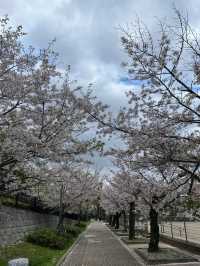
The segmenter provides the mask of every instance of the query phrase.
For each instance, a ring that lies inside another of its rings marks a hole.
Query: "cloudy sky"
[[[172,8],[174,3],[178,9],[184,12],[188,12],[191,23],[196,27],[200,26],[200,19],[199,15],[200,7],[200,0],[178,0],[174,1],[168,0],[50,0],[0,0],[0,16],[8,14],[13,24],[19,25],[23,25],[24,29],[28,34],[25,38],[25,42],[38,48],[42,48],[46,47],[49,41],[55,38],[57,41],[55,47],[60,55],[60,62],[61,66],[70,64],[72,68],[72,73],[74,77],[78,79],[81,84],[92,82],[95,84],[95,94],[103,101],[111,105],[113,110],[117,110],[119,106],[125,104],[124,91],[130,88],[130,84],[126,82],[122,81],[127,75],[120,65],[122,61],[126,59],[125,55],[120,44],[120,35],[119,26],[124,26],[128,24],[138,16],[151,28],[155,27],[156,17],[161,18],[171,21],[174,16]]]
[[[45,47],[49,41],[56,37],[57,40],[55,48],[60,54],[61,65],[70,64],[74,75],[81,83],[90,82],[95,82],[96,94],[102,99],[115,107],[119,106],[122,99],[122,95],[127,84],[119,81],[125,75],[124,71],[120,65],[125,57],[120,44],[120,35],[119,26],[123,26],[135,20],[137,14],[152,29],[156,22],[155,17],[172,19],[174,15],[172,10],[173,1],[169,0],[107,0],[23,0],[0,0],[0,15],[8,14],[11,19],[12,23],[23,25],[24,29],[28,34],[25,41],[39,48]],[[199,15],[200,5],[200,0],[175,0],[174,4],[183,11],[188,11],[190,19],[192,23],[198,25],[200,21]]]

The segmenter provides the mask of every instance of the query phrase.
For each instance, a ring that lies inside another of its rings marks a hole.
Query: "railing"
[[[160,233],[164,235],[170,236],[172,238],[178,238],[186,241],[190,241],[200,243],[200,222],[189,222],[183,221],[181,222],[162,222],[160,225]]]
[[[24,208],[36,210],[40,212],[49,212],[51,209],[42,201],[36,197],[22,193],[18,193],[15,195],[5,195],[1,196],[1,202],[5,205],[22,208]]]

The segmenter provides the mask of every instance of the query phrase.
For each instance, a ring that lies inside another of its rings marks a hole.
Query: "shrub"
[[[74,225],[65,225],[64,229],[66,234],[68,234],[74,237],[75,237],[81,233],[82,231],[80,228]]]
[[[87,223],[85,222],[81,222],[76,224],[75,225],[83,229],[86,228]]]
[[[64,249],[66,245],[69,240],[69,238],[67,238],[67,235],[63,236],[58,235],[56,231],[48,228],[41,228],[43,229],[38,229],[31,233],[27,236],[27,241],[31,243],[46,247],[49,247],[55,249]]]

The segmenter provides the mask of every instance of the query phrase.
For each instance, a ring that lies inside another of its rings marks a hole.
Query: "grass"
[[[26,242],[15,245],[0,248],[0,266],[6,266],[8,265],[8,261],[15,258],[24,257],[29,259],[30,265],[31,266],[55,266],[56,264],[59,260],[66,252],[69,249],[76,239],[76,237],[69,239],[66,246],[67,247],[63,250],[52,249],[50,248],[44,247],[30,243]],[[87,224],[85,222],[85,227],[81,228],[81,232],[83,232],[84,231]]]
[[[55,266],[61,256],[66,252],[73,243],[74,239],[69,241],[65,250],[57,250],[44,247],[43,247],[29,243],[23,243],[16,245],[15,245],[0,249],[1,256],[0,261],[0,266],[6,266],[8,265],[8,261],[15,258],[24,257],[28,258],[30,263],[30,266]]]

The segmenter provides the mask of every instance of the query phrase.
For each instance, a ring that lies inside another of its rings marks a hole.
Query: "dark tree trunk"
[[[115,218],[115,229],[119,229],[119,220],[120,214],[117,212],[116,211]]]
[[[37,199],[38,198],[34,197],[32,203],[32,207],[35,211],[37,208]]]
[[[159,249],[159,233],[158,216],[158,212],[154,209],[151,207],[149,215],[150,215],[150,240],[148,250],[148,252],[157,252]]]
[[[100,214],[100,205],[98,201],[97,206],[97,212],[96,219],[99,220]]]
[[[18,207],[19,198],[19,194],[16,194],[15,201],[15,207]]]
[[[88,221],[89,220],[88,217],[88,211],[86,209],[85,214],[85,220]]]
[[[133,240],[135,237],[135,202],[131,202],[129,205],[129,240]]]
[[[101,221],[101,207],[99,207],[98,218],[99,221]]]
[[[112,222],[111,226],[114,227],[115,225],[115,215],[112,215]]]
[[[109,224],[111,227],[112,223],[112,215],[109,215]]]
[[[81,203],[79,207],[78,221],[78,225],[80,225],[82,216],[82,208]]]
[[[127,221],[126,212],[124,209],[123,214],[123,221],[124,231],[127,232]]]
[[[88,211],[89,207],[87,203],[85,213],[85,217],[86,221],[89,221],[89,215]]]
[[[59,221],[57,226],[57,230],[58,234],[63,234],[64,230],[64,215],[63,215],[59,217]]]
[[[62,183],[60,191],[60,199],[59,214],[59,218],[57,227],[57,231],[60,235],[61,234],[64,232],[64,224],[63,226],[64,218],[64,211],[63,200],[64,188]]]

